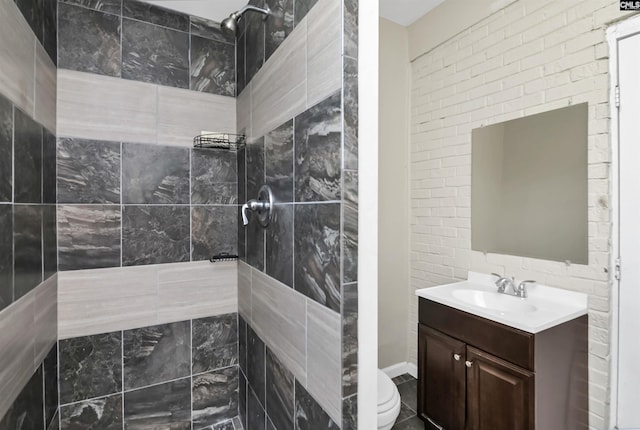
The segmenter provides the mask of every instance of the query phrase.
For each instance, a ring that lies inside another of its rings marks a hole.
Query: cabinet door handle
[[[453,354],[453,356],[454,360],[459,361],[460,361],[461,357],[461,355],[459,354]]]
[[[473,363],[472,361],[465,361],[465,363],[466,367],[471,368]]]
[[[439,430],[443,430],[445,429],[441,426],[437,424],[437,423],[427,416],[426,418],[428,422],[438,429]]]

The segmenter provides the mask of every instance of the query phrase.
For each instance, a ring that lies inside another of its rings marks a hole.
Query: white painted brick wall
[[[610,159],[608,50],[605,33],[606,24],[622,17],[616,0],[520,0],[490,16],[414,61],[413,68],[411,139],[411,301],[409,327],[412,338],[416,339],[417,302],[413,290],[466,278],[467,270],[504,273],[521,278],[531,278],[548,285],[588,293],[590,297],[589,364],[589,424],[591,429],[604,429],[609,421],[610,296],[609,261],[610,256],[611,216],[609,206],[609,163]],[[577,265],[470,251],[470,172],[471,130],[478,127],[583,102],[589,102],[588,175],[589,265]],[[416,342],[410,342],[409,358],[416,361]]]

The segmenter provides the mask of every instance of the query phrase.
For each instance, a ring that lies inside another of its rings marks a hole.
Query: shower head
[[[264,9],[249,5],[247,5],[240,10],[232,13],[220,23],[220,27],[223,32],[236,36],[238,27],[238,22],[242,17],[245,12],[249,11],[253,11],[261,13],[265,15],[263,19],[264,21],[268,18],[270,14],[270,10],[268,6]]]

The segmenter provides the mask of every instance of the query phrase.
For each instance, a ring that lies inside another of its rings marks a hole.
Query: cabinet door
[[[467,395],[468,417],[467,430],[534,430],[534,374],[526,370],[472,347],[467,346]]]
[[[465,380],[466,369],[464,364],[465,360],[465,344],[461,342],[420,324],[418,339],[419,348],[418,353],[418,414],[425,422],[427,430],[437,430],[441,428],[448,430],[464,430],[465,422]]]

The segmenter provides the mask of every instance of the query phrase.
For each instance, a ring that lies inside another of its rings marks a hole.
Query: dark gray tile
[[[59,398],[58,397],[58,348],[56,343],[50,350],[43,363],[44,379],[44,395],[45,417],[45,423],[50,423],[54,418],[58,405]]]
[[[236,49],[236,77],[237,95],[241,94],[241,92],[245,89],[247,81],[246,80],[246,34],[242,34],[237,38]]]
[[[343,164],[345,169],[354,170],[358,170],[358,74],[358,65],[356,60],[349,58],[344,58],[344,72],[343,76],[344,92],[344,98],[343,102],[344,108],[344,156]]]
[[[294,376],[278,359],[269,349],[267,349],[266,362],[266,411],[269,418],[274,423],[276,428],[280,430],[294,430],[294,425],[293,421],[295,404],[294,397]]]
[[[189,34],[182,32],[146,23],[124,18],[122,33],[122,78],[180,88],[189,88]]]
[[[57,209],[56,205],[44,205],[42,208],[43,223],[42,221],[43,235],[43,266],[44,274],[43,279],[46,280],[57,272],[58,243],[57,238]]]
[[[60,411],[61,419],[61,430],[122,430],[122,394],[116,394],[111,396],[97,399],[94,399],[61,407]]]
[[[269,418],[267,415],[267,423],[266,429],[269,430],[277,430],[275,426]]]
[[[44,4],[45,0],[15,0],[15,2],[22,14],[31,28],[37,39],[42,42],[43,38],[44,16]]]
[[[342,349],[343,387],[343,398],[357,393],[358,359],[358,284],[343,285]]]
[[[247,424],[245,428],[253,430],[266,430],[266,425],[265,419],[266,417],[265,412],[259,400],[250,385],[248,388],[247,413]]]
[[[135,19],[141,21],[186,32],[190,30],[190,23],[189,16],[184,14],[143,2],[134,0],[124,0],[122,9],[123,17]]]
[[[341,94],[338,92],[304,112],[295,118],[295,196],[297,202],[303,202],[336,200],[340,199],[341,179],[341,141],[342,137],[341,102]]]
[[[395,385],[399,385],[405,382],[406,382],[416,379],[409,375],[407,372],[406,374],[400,375],[392,379]]]
[[[294,21],[295,25],[297,26],[317,2],[317,0],[295,0],[294,13],[295,18]]]
[[[123,265],[126,266],[189,261],[189,208],[172,206],[125,206],[123,213]]]
[[[213,430],[235,430],[233,420],[228,420],[221,423],[214,424],[211,428]]]
[[[65,404],[104,396],[122,391],[122,346],[121,332],[110,333],[69,339],[59,341],[59,353],[60,403]]]
[[[239,358],[238,362],[240,368],[243,372],[248,373],[247,364],[247,324],[242,316],[238,313],[238,350]]]
[[[425,426],[424,422],[416,416],[408,419],[401,422],[396,423],[392,428],[392,430],[424,430]]]
[[[20,298],[39,285],[42,281],[42,210],[40,206],[32,206],[14,205],[14,301]]]
[[[293,138],[293,120],[290,120],[265,136],[265,173],[266,183],[272,188],[276,202],[293,202],[294,155]]]
[[[14,120],[14,187],[14,198],[16,203],[42,203],[42,127],[29,116],[16,108]]]
[[[194,16],[190,16],[191,26],[191,34],[197,36],[234,45],[236,42],[233,36],[222,31],[220,27],[220,23],[206,19]]]
[[[247,201],[246,184],[246,150],[241,148],[236,154],[236,159],[237,161],[236,166],[238,184],[237,188],[238,196],[238,203],[243,203]]]
[[[247,145],[245,150],[246,162],[246,185],[247,199],[257,198],[261,186],[265,184],[266,179],[265,174],[265,141],[264,137],[260,137]]]
[[[14,430],[39,430],[44,428],[43,399],[43,382],[42,369],[40,366],[35,372],[4,416],[0,423],[0,429]]]
[[[408,419],[413,417],[416,416],[416,412],[409,408],[406,404],[402,403],[401,402],[401,407],[400,412],[396,420],[397,424]]]
[[[192,177],[191,182],[191,204],[238,204],[238,163],[236,153],[229,151],[203,150],[195,149],[192,151],[191,170]]]
[[[232,255],[237,255],[237,206],[217,206],[211,207],[199,206],[192,208],[192,261],[207,260],[214,255],[224,252],[228,253]]]
[[[201,374],[193,377],[193,421],[194,429],[198,429],[218,423],[225,420],[231,419],[238,414],[238,370],[237,365],[224,369],[208,373]]]
[[[7,100],[0,95],[0,202],[13,202],[13,111],[13,105]]]
[[[246,255],[246,228],[243,224],[241,220],[242,220],[242,209],[239,205],[237,212],[238,226],[237,238],[238,242],[238,255],[241,260],[247,262]]]
[[[81,7],[60,3],[58,9],[58,66],[61,68],[118,77],[121,75],[121,38],[120,17]],[[107,4],[107,2],[90,2],[98,4]]]
[[[343,417],[342,430],[357,430],[357,395],[354,395],[343,400]]]
[[[126,430],[145,430],[156,429],[191,430],[191,382],[190,377],[163,384],[124,393],[124,421]]]
[[[271,223],[266,230],[266,273],[272,277],[293,288],[293,273],[294,267],[293,263],[294,247],[294,207],[291,203],[286,205],[274,205],[273,209],[273,218]]]
[[[247,428],[247,407],[248,399],[247,388],[248,384],[244,375],[241,370],[238,372],[239,376],[239,406],[238,411],[240,420],[243,428]]]
[[[358,269],[358,172],[352,171],[343,171],[343,178],[344,185],[343,194],[343,282],[348,283],[357,281]]]
[[[326,204],[316,204],[296,205],[294,229],[295,245],[294,257],[295,261],[295,289],[316,301],[340,313],[340,204],[328,203]]]
[[[69,138],[59,138],[57,152],[58,174],[58,203],[120,203],[120,167],[121,163],[120,148],[120,143]]]
[[[60,430],[60,418],[59,414],[60,410],[58,409],[55,414],[52,420],[51,420],[46,428],[48,430]]]
[[[239,417],[234,417],[233,422],[233,423],[235,430],[244,430],[241,420]]]
[[[296,381],[295,390],[295,400],[296,404],[295,415],[295,425],[297,430],[336,430],[340,427],[334,423],[329,416],[315,400],[298,381]]]
[[[344,55],[356,59],[358,58],[358,32],[359,28],[358,24],[358,0],[344,0],[343,16],[344,18],[344,35],[343,39],[344,47]]]
[[[401,384],[397,386],[398,390],[400,394],[402,403],[406,404],[410,408],[415,411],[417,411],[417,380],[414,379],[407,382]]]
[[[102,12],[109,13],[117,15],[121,15],[122,9],[122,0],[59,0],[60,3],[65,3],[84,7],[90,9]]]
[[[264,15],[260,13],[247,13],[242,21],[245,21],[246,29],[245,65],[246,83],[249,83],[255,75],[261,68],[264,63],[265,45],[265,26]],[[264,8],[264,0],[257,0],[251,3],[260,8]]]
[[[265,47],[265,61],[268,60],[294,28],[294,18],[293,14],[294,0],[267,0],[267,4],[271,10],[271,14],[266,22]]]
[[[5,204],[0,206],[0,311],[10,305],[13,301],[13,210],[13,205]]]
[[[236,93],[235,50],[235,46],[230,44],[200,37],[191,35],[191,46],[190,89],[197,91],[204,92],[226,96],[234,97]]]
[[[189,321],[186,321],[123,331],[124,389],[129,390],[189,376],[191,371],[191,326]]]
[[[59,205],[58,210],[58,234],[59,270],[72,270],[111,267],[119,267],[121,259],[121,211],[120,206],[104,205]]]
[[[245,226],[246,242],[246,262],[258,270],[263,271],[265,262],[265,229],[260,226],[257,220],[251,212],[249,215],[249,224]]]
[[[58,29],[57,25],[58,5],[58,1],[44,1],[44,22],[43,45],[47,53],[54,64],[57,64],[57,37]]]
[[[237,313],[229,314],[192,320],[192,373],[195,374],[210,371],[229,366],[238,364],[238,317]]]
[[[46,129],[43,127],[42,154],[42,202],[48,204],[56,204],[56,178],[57,174],[56,151],[56,137]]]
[[[259,399],[261,404],[265,405],[265,360],[266,348],[264,343],[248,324],[247,326],[247,377],[249,384]]]
[[[124,143],[122,149],[122,179],[123,203],[128,204],[189,204],[189,148]]]

